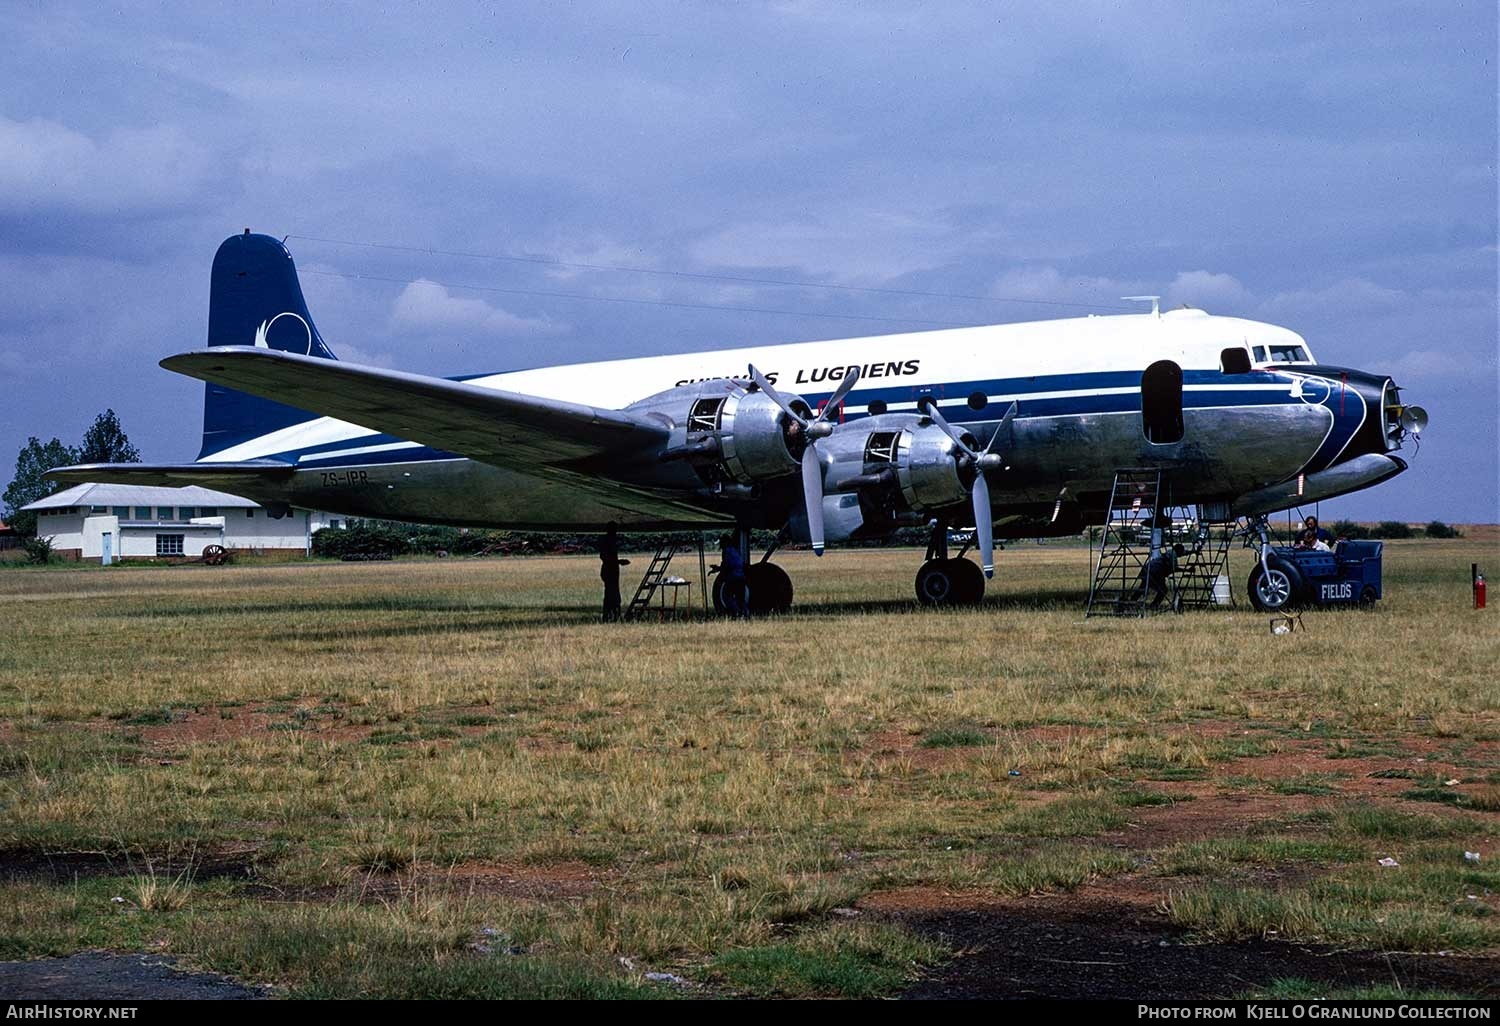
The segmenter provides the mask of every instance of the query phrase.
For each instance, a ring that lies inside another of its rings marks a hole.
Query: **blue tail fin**
[[[259,346],[328,359],[336,359],[319,334],[308,312],[292,258],[279,239],[247,233],[228,238],[219,248],[212,265],[209,309],[208,346]],[[209,383],[205,392],[201,459],[263,434],[313,418],[309,412]]]

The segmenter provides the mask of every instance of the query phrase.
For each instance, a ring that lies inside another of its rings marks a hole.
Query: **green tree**
[[[111,408],[102,413],[84,435],[81,447],[77,452],[75,462],[88,464],[95,463],[141,463],[140,453],[130,442],[122,428],[115,412]]]
[[[42,476],[50,469],[79,462],[78,453],[55,438],[44,444],[33,435],[18,454],[14,477],[1,496],[5,505],[5,521],[24,536],[34,535],[36,526],[36,517],[34,513],[21,512],[21,507],[52,494],[62,486],[58,483],[45,481]]]

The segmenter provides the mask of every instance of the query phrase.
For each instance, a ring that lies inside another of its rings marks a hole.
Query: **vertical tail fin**
[[[211,269],[208,346],[253,345],[329,359],[337,359],[319,335],[307,307],[290,253],[279,240],[266,236],[246,233],[230,237],[219,247]],[[202,445],[199,460],[257,436],[313,418],[308,412],[210,383],[205,390]]]

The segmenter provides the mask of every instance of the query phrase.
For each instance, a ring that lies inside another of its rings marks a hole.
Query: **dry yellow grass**
[[[736,946],[771,943],[780,924],[814,921],[873,887],[921,883],[1023,893],[1136,869],[1136,863],[1084,840],[1120,826],[1141,781],[1220,781],[1240,759],[1326,744],[1329,771],[1279,793],[1338,791],[1340,759],[1420,742],[1474,779],[1473,836],[1490,836],[1500,723],[1496,611],[1469,610],[1468,562],[1496,563],[1493,543],[1388,543],[1385,599],[1375,611],[1307,613],[1307,631],[1275,638],[1250,609],[1134,620],[1082,619],[1088,555],[1080,546],[1017,546],[1003,553],[987,605],[973,611],[922,611],[909,598],[918,552],[873,550],[779,557],[799,589],[793,616],[754,622],[596,623],[597,563],[590,557],[0,573],[8,624],[0,658],[0,848],[18,858],[39,851],[249,851],[258,860],[257,885],[322,903],[298,937],[368,929],[388,937],[400,959],[457,958],[485,925],[558,958],[634,957],[687,966]],[[248,950],[234,929],[264,930],[259,896],[223,881],[197,880],[183,901],[156,902],[171,945],[229,969],[336,993],[337,968],[297,969],[280,954]],[[0,925],[15,955],[134,937],[116,918],[73,905],[62,926],[37,924],[68,899],[21,880]],[[470,866],[505,867],[515,884],[453,884]],[[409,889],[369,883],[381,869],[407,875]],[[1265,780],[1204,784],[1265,794]],[[558,866],[579,881],[561,889],[546,881]],[[1234,580],[1242,588],[1249,555],[1237,551]]]

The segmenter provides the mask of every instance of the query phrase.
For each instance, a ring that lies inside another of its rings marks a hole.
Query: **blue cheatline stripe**
[[[951,383],[935,386],[910,386],[859,390],[856,406],[883,400],[888,405],[914,402],[921,395],[935,395],[944,404],[946,417],[954,424],[995,422],[1010,402],[1009,395],[1072,390],[1072,395],[1020,400],[1018,418],[1140,412],[1139,372],[1103,372],[1095,374],[1057,375]],[[1262,372],[1242,375],[1190,371],[1185,374],[1185,386],[1208,384],[1223,386],[1210,391],[1184,391],[1184,410],[1220,408],[1230,406],[1267,406],[1301,402],[1279,391],[1243,387],[1291,383],[1284,378]],[[362,453],[343,458],[321,459],[300,464],[304,469],[456,458],[454,454],[423,446],[380,453]],[[402,438],[385,432],[337,442],[289,450],[270,457],[295,462],[303,457],[405,442]],[[976,391],[988,396],[988,405],[984,411],[973,411],[961,402]],[[798,393],[815,406],[833,393],[807,392]],[[1092,389],[1132,387],[1128,394],[1093,395]],[[847,423],[863,418],[865,413],[849,413],[843,421]]]
[[[310,459],[297,465],[303,470],[313,470],[465,458],[460,455],[426,446],[405,447],[377,453],[361,452],[339,455],[342,451],[407,441],[394,436],[382,434],[338,443],[279,454],[273,458],[295,460],[300,456],[329,455],[326,459]],[[1138,396],[1081,396],[1077,397],[1026,401],[1017,418],[1070,416],[1090,414],[1127,414],[1140,412]],[[1231,406],[1266,406],[1286,401],[1275,393],[1229,392],[1224,394],[1187,393],[1185,410],[1221,408]],[[981,412],[959,407],[946,414],[953,424],[994,423],[1005,406],[993,399],[988,409]],[[853,424],[869,415],[857,412],[845,418],[844,423]],[[904,390],[900,401],[912,401]]]

